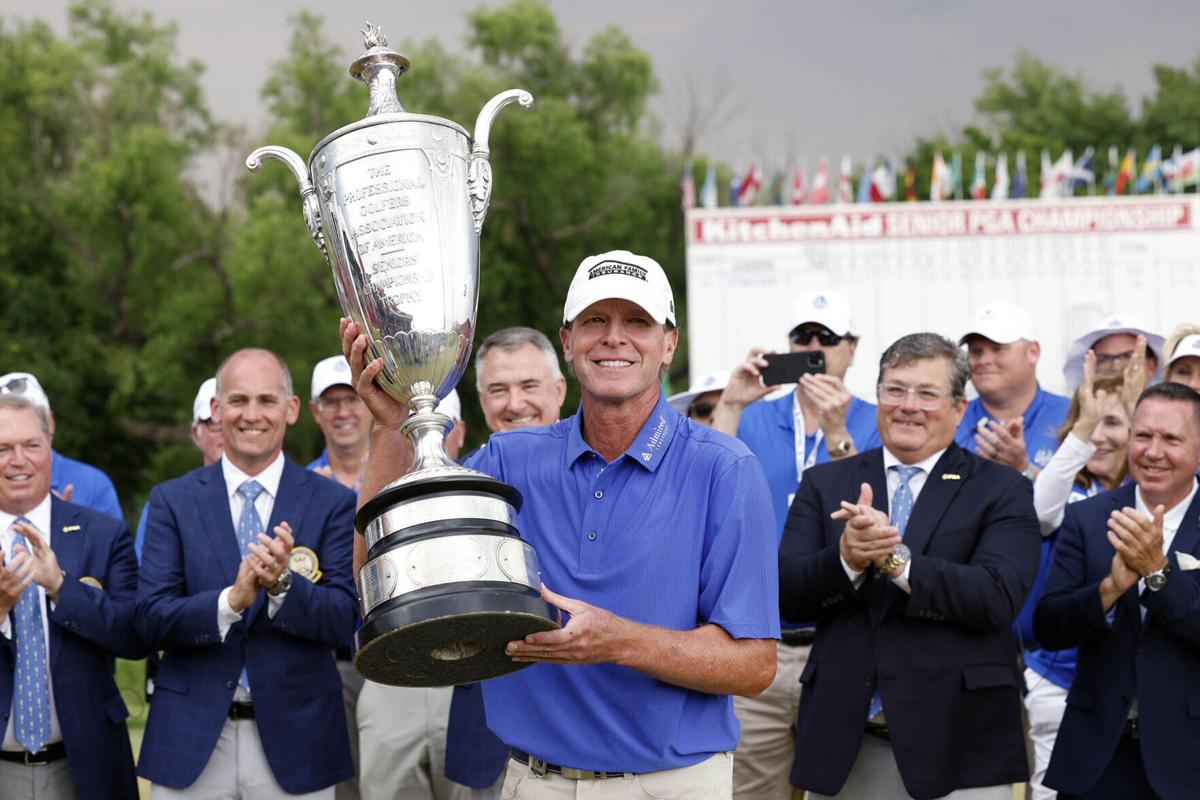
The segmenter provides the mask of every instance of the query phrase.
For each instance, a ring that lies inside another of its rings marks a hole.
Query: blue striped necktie
[[[265,532],[261,518],[256,509],[255,500],[264,490],[264,486],[253,480],[246,480],[237,489],[238,494],[244,499],[237,529],[239,548],[243,559],[249,551],[249,544],[257,542],[258,533]],[[244,666],[239,677],[239,682],[244,689],[250,690],[247,672]]]
[[[914,476],[923,470],[919,467],[895,465],[889,468],[898,474],[900,481],[892,496],[890,520],[891,524],[897,528],[901,537],[903,537],[914,505],[914,498],[909,483]],[[882,699],[877,687],[874,692],[867,717],[869,721],[882,712]]]
[[[15,630],[14,634],[16,650],[14,685],[14,733],[17,741],[32,753],[41,752],[50,734],[50,709],[48,663],[40,593],[36,584],[30,584],[23,592],[15,608]],[[19,546],[32,553],[24,535],[14,529],[17,523],[31,524],[22,516],[14,522],[13,555]]]

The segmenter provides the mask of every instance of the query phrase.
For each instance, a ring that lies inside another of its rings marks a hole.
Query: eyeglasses
[[[1116,367],[1132,359],[1137,351],[1127,351],[1127,352],[1112,354],[1096,354],[1096,366],[1101,369],[1105,368]]]
[[[817,330],[797,328],[789,334],[789,339],[793,344],[801,346],[808,346],[815,337],[820,345],[828,347],[836,346],[846,337],[838,335],[826,328],[821,328]]]
[[[318,408],[322,410],[340,409],[342,408],[351,409],[356,408],[361,402],[361,398],[355,394],[332,398],[322,398],[317,401]]]
[[[881,405],[900,406],[904,404],[910,394],[914,396],[916,406],[921,410],[928,411],[939,410],[944,399],[951,396],[950,392],[925,387],[913,388],[898,384],[888,383],[880,386],[877,391],[877,397]]]
[[[29,380],[25,377],[12,378],[12,379],[0,386],[0,394],[8,393],[17,394],[24,394],[28,388]]]
[[[690,419],[707,418],[713,414],[715,407],[714,403],[706,401],[692,403],[689,407],[687,415]]]

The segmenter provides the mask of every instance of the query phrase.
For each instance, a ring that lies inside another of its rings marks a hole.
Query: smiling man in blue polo
[[[660,393],[660,375],[673,358],[678,339],[672,290],[658,262],[623,250],[585,258],[568,291],[560,334],[564,355],[581,387],[581,406],[575,416],[548,426],[515,430],[493,436],[467,465],[515,486],[525,498],[517,524],[541,562],[545,599],[570,615],[564,628],[508,644],[511,657],[538,664],[483,683],[488,725],[512,749],[502,797],[509,798],[574,797],[580,780],[595,782],[590,797],[729,798],[732,790],[732,754],[739,737],[730,696],[762,693],[774,677],[778,628],[776,526],[768,488],[759,462],[741,442],[683,418]],[[349,323],[342,340],[359,391],[378,421],[362,494],[369,497],[393,478],[389,464],[403,463],[405,442],[396,424],[407,412],[373,383],[382,361],[364,362],[365,338]],[[356,536],[357,559],[365,557],[365,542]]]

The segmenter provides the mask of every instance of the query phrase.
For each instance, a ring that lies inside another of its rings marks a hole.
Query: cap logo
[[[813,301],[813,307],[817,309],[823,309],[828,305],[828,301],[824,295],[818,295]]]
[[[606,261],[591,267],[588,271],[588,280],[609,275],[624,275],[647,281],[647,271],[644,267],[619,261]]]
[[[1192,348],[1200,350],[1200,338],[1196,339],[1192,342]]]
[[[348,363],[344,360],[340,360],[333,363],[336,372],[345,372],[349,371],[349,367]]]

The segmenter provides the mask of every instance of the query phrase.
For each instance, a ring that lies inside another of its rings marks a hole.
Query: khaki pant
[[[491,789],[477,790],[456,783],[445,777],[446,738],[452,687],[423,688],[397,687],[365,681],[359,697],[357,712],[360,752],[360,789],[363,800],[467,800],[490,796]]]
[[[718,753],[703,762],[686,767],[622,777],[585,780],[572,780],[549,772],[540,778],[532,774],[528,766],[510,759],[501,794],[501,800],[615,800],[729,800],[732,796],[732,753]]]
[[[337,660],[337,667],[343,683],[343,701],[347,724],[354,775],[354,777],[335,785],[335,800],[360,800],[361,796],[359,788],[359,747],[357,713],[357,706],[364,679],[349,660]]]
[[[777,669],[775,678],[765,692],[754,698],[734,696],[733,707],[741,727],[741,737],[735,753],[733,776],[733,793],[736,800],[790,800],[801,797],[802,791],[791,786],[789,776],[794,756],[794,733],[801,688],[799,680],[812,646],[790,646],[779,642],[777,646]]]

